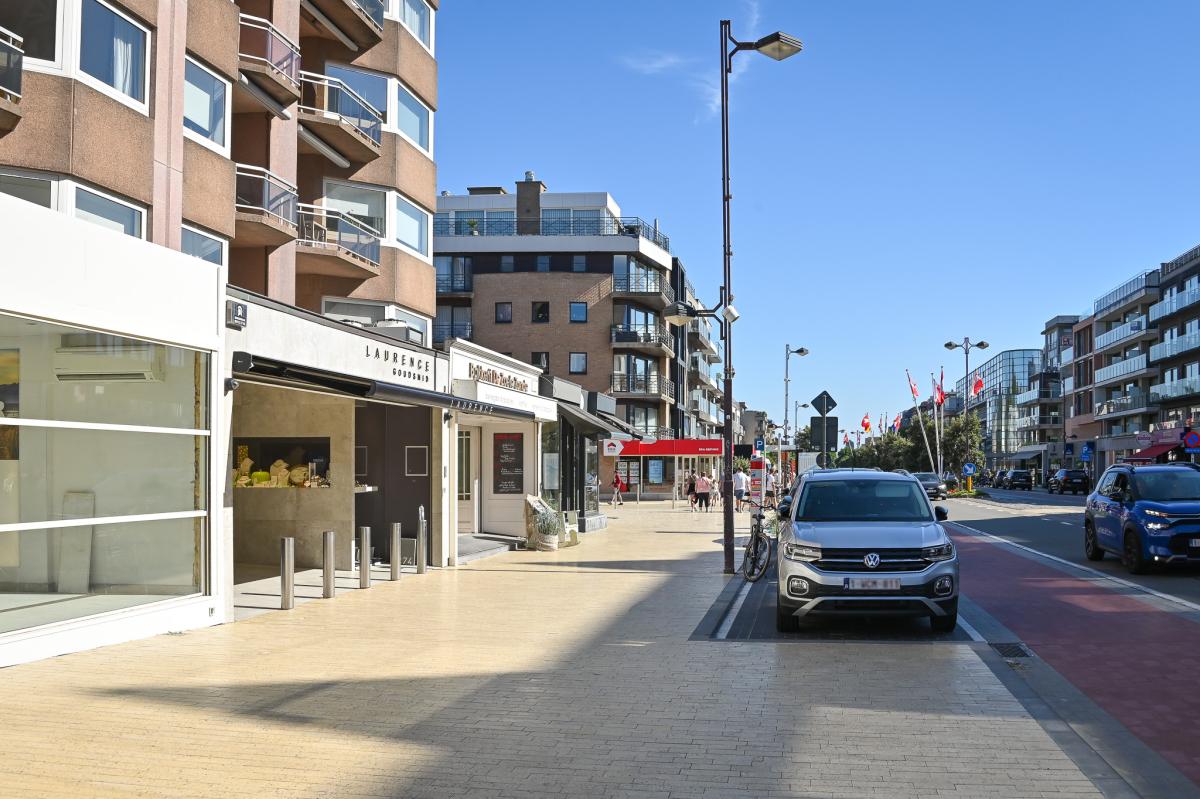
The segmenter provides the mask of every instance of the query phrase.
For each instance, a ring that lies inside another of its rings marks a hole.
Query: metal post
[[[336,531],[323,531],[323,550],[322,573],[323,583],[322,594],[323,598],[332,598],[335,594],[335,567],[336,551],[335,547],[336,537]]]
[[[425,507],[421,505],[418,510],[418,535],[415,554],[416,572],[419,574],[425,574],[427,570],[427,556],[426,552],[427,544],[427,522],[425,514]]]
[[[401,523],[396,522],[391,525],[390,556],[390,581],[399,581],[401,574],[401,559],[402,527]]]
[[[368,526],[359,526],[359,584],[361,589],[369,588],[371,584],[371,577],[370,572],[371,528]]]
[[[789,344],[785,344],[785,394],[784,401],[785,411],[783,425],[783,436],[787,438],[789,423],[789,388],[790,380],[789,373],[791,349]]]
[[[735,574],[734,555],[734,535],[735,519],[732,499],[733,451],[733,407],[732,323],[724,320],[722,327],[724,343],[724,424],[722,492],[726,500],[723,504],[723,539],[724,573]],[[723,212],[723,270],[722,301],[728,305],[733,299],[731,280],[731,199],[729,157],[729,76],[732,54],[728,46],[732,40],[730,20],[720,20],[721,77],[722,194]]]
[[[281,542],[281,602],[280,606],[283,611],[293,609],[295,603],[294,566],[294,559],[295,537],[282,537]]]

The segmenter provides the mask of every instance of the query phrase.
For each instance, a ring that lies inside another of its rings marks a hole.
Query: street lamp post
[[[971,381],[969,363],[969,356],[972,349],[986,350],[990,345],[985,341],[972,342],[967,336],[960,344],[949,340],[943,346],[950,351],[960,348],[964,351],[964,390],[962,400],[962,412],[966,414],[968,395],[971,389]],[[968,454],[964,453],[964,460]]]
[[[789,391],[790,379],[789,375],[790,357],[794,354],[804,358],[809,352],[806,348],[800,347],[793,350],[788,343],[785,347],[785,391],[784,404],[785,408],[784,419],[782,429],[784,439],[788,439],[789,421],[788,417],[789,407]],[[798,429],[799,423],[798,410],[795,415],[795,419]]]

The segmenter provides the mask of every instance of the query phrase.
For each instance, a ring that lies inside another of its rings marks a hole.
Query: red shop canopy
[[[1170,442],[1153,445],[1138,451],[1123,459],[1126,462],[1152,462],[1165,453],[1179,446],[1179,442]]]
[[[722,439],[661,439],[649,444],[639,441],[620,441],[609,439],[603,442],[602,454],[608,456],[711,456],[723,454]]]

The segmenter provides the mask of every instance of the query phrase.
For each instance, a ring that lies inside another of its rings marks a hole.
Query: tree
[[[811,439],[810,425],[806,425],[796,432],[794,441],[797,447],[797,451],[805,452],[809,452],[814,450]]]
[[[979,416],[968,411],[959,414],[947,422],[943,445],[947,469],[959,474],[964,463],[982,464],[983,460],[982,441]]]

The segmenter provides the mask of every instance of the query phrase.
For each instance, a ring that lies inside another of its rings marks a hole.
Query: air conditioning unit
[[[55,351],[53,366],[55,377],[59,382],[163,382],[165,372],[165,349],[158,345],[146,344],[120,347],[76,347],[62,348]]]

